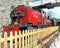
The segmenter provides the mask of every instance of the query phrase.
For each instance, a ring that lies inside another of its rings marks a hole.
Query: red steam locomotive
[[[51,20],[47,19],[46,14],[44,11],[39,12],[37,11],[22,5],[23,6],[19,6],[14,9],[11,13],[10,15],[11,19],[11,24],[7,26],[3,26],[3,32],[7,32],[9,34],[11,30],[13,33],[14,35],[16,30],[18,33],[18,31],[24,29],[25,29],[29,27],[39,27],[37,28],[45,26],[50,26],[52,22]]]

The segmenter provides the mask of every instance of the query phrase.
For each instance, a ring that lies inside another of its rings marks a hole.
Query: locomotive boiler
[[[20,31],[18,30],[23,30],[24,28],[24,30],[29,28],[30,27],[37,27],[37,28],[45,26],[50,26],[51,24],[51,20],[47,19],[46,14],[44,11],[39,12],[39,11],[32,9],[23,5],[21,6],[17,6],[19,7],[14,8],[10,15],[11,20],[11,24],[7,26],[3,26],[3,32],[7,32],[8,34],[12,31],[14,35],[16,30],[18,32]],[[41,12],[42,12],[42,13],[41,14]]]

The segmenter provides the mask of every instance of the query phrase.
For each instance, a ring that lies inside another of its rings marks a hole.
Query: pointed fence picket
[[[13,35],[13,31],[12,33],[11,31],[9,37],[8,35],[5,31],[4,33],[4,37],[1,37],[1,33],[0,36],[0,48],[41,48],[41,44],[37,41],[40,39],[46,36],[59,29],[58,26],[54,26],[56,27],[50,27],[42,29],[34,29],[33,31],[31,30],[32,31],[27,30],[29,31],[25,30],[25,32],[23,29],[22,33],[20,30],[18,35],[17,31],[15,31],[15,35]],[[48,38],[42,43],[45,43],[49,41],[49,38]],[[53,34],[51,37],[50,35],[50,39],[54,36]]]

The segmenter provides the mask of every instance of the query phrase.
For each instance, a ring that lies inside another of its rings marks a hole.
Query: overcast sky
[[[60,20],[60,7],[54,7],[53,9],[49,9],[49,10],[52,14],[52,17],[59,18]]]

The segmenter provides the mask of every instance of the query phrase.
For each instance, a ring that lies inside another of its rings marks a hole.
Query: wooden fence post
[[[33,42],[33,48],[38,48],[36,47],[37,45],[37,36],[38,30],[37,29],[32,32],[36,32],[37,33],[33,34],[33,38],[31,39],[33,39],[32,44]]]
[[[33,43],[32,45],[33,42],[33,40],[32,36],[34,35],[31,34],[30,36],[30,48],[33,48]],[[33,32],[31,30],[30,33],[31,33]]]
[[[19,48],[21,48],[21,31],[19,31]]]
[[[39,40],[39,32],[40,30],[38,28],[38,34],[37,32],[38,38]]]
[[[1,36],[1,32],[0,35],[0,48],[1,48],[1,38],[2,40]]]
[[[24,30],[22,33],[22,48],[24,48]]]
[[[17,48],[17,31],[15,31],[15,48]]]
[[[29,48],[29,44],[30,46],[29,41],[29,29],[28,32],[28,48]]]
[[[25,48],[27,48],[27,29],[25,32]]]
[[[13,48],[13,39],[12,38],[13,34],[14,33],[10,32],[10,48]]]
[[[24,31],[22,32],[22,35],[21,32],[19,31],[19,35],[17,35],[17,31],[15,31],[15,36],[14,37],[12,32],[10,32],[10,37],[7,37],[7,33],[6,32],[4,32],[4,38],[1,37],[1,35],[0,35],[0,48],[2,47],[1,45],[2,45],[2,41],[4,43],[4,48],[8,48],[8,41],[10,41],[10,45],[9,46],[10,46],[10,48],[13,48],[13,39],[15,41],[15,47],[14,48],[18,48],[18,46],[19,46],[19,48],[41,48],[41,44],[40,43],[38,44],[38,40],[42,38],[44,39],[43,37],[45,37],[46,35],[49,35],[50,37],[50,39],[54,36],[54,34],[51,36],[49,34],[53,33],[55,31],[58,29],[57,27],[50,27],[50,28],[42,29],[41,31],[39,28],[38,31],[37,30],[34,31],[33,32],[31,31],[30,33],[28,29],[28,33],[26,29],[25,34],[24,34]],[[49,38],[46,41],[42,42],[45,43],[49,41]],[[19,39],[18,41],[19,41],[19,45],[17,45],[17,39]],[[35,39],[35,38],[37,38]],[[36,39],[38,39],[36,40]],[[25,40],[25,41],[24,40]]]
[[[40,30],[38,28],[38,34],[37,32],[38,37],[38,41],[39,41],[39,37],[40,39],[39,34],[40,36],[39,32]],[[39,43],[38,46],[37,48],[39,48]]]
[[[4,48],[7,48],[7,34],[8,33],[4,32]]]

